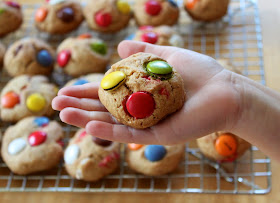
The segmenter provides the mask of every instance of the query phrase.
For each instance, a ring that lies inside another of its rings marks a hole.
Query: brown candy
[[[112,141],[105,140],[92,136],[93,141],[98,145],[105,147],[106,147],[110,145],[111,145]]]
[[[61,9],[57,12],[57,17],[63,21],[63,22],[68,23],[74,20],[74,10],[70,7],[65,7]]]

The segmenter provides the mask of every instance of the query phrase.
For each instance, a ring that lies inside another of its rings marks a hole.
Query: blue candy
[[[172,6],[177,7],[178,7],[177,3],[173,0],[168,0],[168,1]]]
[[[34,122],[37,126],[42,127],[43,127],[49,124],[49,119],[46,117],[38,117],[36,118],[35,118]]]
[[[131,34],[124,39],[126,40],[133,40],[135,38],[135,34]]]
[[[46,67],[48,67],[53,64],[53,58],[50,53],[46,50],[42,50],[37,53],[37,57],[36,58],[38,63],[43,66]]]
[[[164,146],[158,145],[148,145],[145,149],[144,154],[147,159],[152,162],[154,162],[162,160],[166,154],[166,150]]]
[[[72,85],[81,85],[89,83],[89,81],[85,79],[81,78],[83,79],[79,79]]]

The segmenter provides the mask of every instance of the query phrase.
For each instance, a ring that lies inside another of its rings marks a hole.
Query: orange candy
[[[35,19],[37,22],[41,22],[44,21],[48,13],[48,10],[44,8],[39,8],[36,13],[35,18]]]
[[[140,144],[130,143],[129,142],[128,147],[130,150],[137,150],[143,147],[144,146]]]
[[[215,148],[218,153],[223,156],[230,156],[235,154],[237,149],[237,142],[235,138],[230,134],[221,134],[217,139],[215,143]]]
[[[19,103],[20,103],[20,100],[19,95],[15,94],[17,93],[11,92],[6,93],[3,97],[2,96],[1,103],[4,108],[12,108]]]
[[[91,35],[87,33],[83,34],[82,34],[78,36],[78,39],[84,39],[91,38]]]
[[[188,0],[186,4],[186,7],[189,9],[193,9],[195,5],[199,0]]]

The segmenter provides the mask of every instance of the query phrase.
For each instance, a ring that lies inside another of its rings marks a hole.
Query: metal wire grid
[[[210,161],[200,154],[195,142],[187,143],[184,159],[176,170],[172,174],[156,177],[150,177],[134,173],[128,167],[124,159],[124,146],[122,146],[121,163],[119,169],[113,174],[97,182],[91,183],[75,180],[67,175],[62,162],[55,168],[49,171],[35,174],[28,176],[22,176],[14,175],[0,159],[0,191],[59,191],[88,192],[139,192],[214,193],[239,194],[263,194],[268,193],[271,189],[271,172],[270,159],[261,153],[256,147],[252,147],[242,158],[232,163],[220,164]],[[186,41],[185,47],[211,56],[218,59],[220,58],[228,59],[231,64],[237,67],[242,68],[243,74],[265,85],[263,64],[262,43],[262,37],[257,2],[249,0],[231,0],[229,15],[221,22],[206,25],[190,21],[185,12],[181,12],[180,25],[176,28],[184,37]],[[66,37],[71,35],[75,36],[81,33],[90,32],[95,35],[97,34],[88,30],[85,24],[80,27],[80,29],[68,35],[60,36],[51,36],[47,34],[38,32],[33,28],[34,11],[39,5],[31,5],[25,4],[23,8],[25,15],[25,23],[22,28],[14,34],[8,36],[2,41],[7,45],[22,37],[29,36],[35,36],[46,40],[55,47]],[[132,33],[135,29],[132,25],[129,29],[120,33],[116,36],[108,35],[99,35],[109,43],[113,54],[112,63],[119,60],[116,51],[115,46],[127,33]],[[76,128],[68,125],[62,124],[66,135],[65,144],[76,131]],[[9,79],[6,72],[2,71],[0,77],[0,89],[4,86]],[[4,123],[0,125],[2,134],[10,124]],[[63,75],[62,80],[58,80],[62,84],[70,78]],[[182,0],[178,0],[179,4],[182,5]]]

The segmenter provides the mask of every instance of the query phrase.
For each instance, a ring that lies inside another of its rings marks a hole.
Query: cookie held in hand
[[[182,108],[186,97],[182,78],[176,70],[163,59],[155,55],[147,53],[138,53],[120,61],[112,66],[107,72],[101,83],[98,94],[101,102],[114,117],[120,122],[131,127],[140,129],[147,128],[154,125],[167,116]]]

